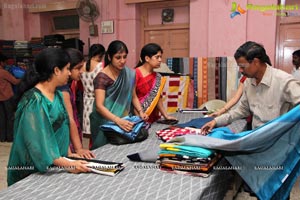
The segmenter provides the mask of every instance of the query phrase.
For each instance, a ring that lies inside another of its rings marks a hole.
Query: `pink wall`
[[[189,7],[187,6],[185,7],[174,7],[174,22],[170,22],[175,24],[180,23],[189,23]],[[149,9],[149,14],[148,12],[149,17],[148,22],[149,25],[158,25],[162,24],[161,15],[163,8],[152,8],[154,9]]]
[[[274,63],[275,59],[276,35],[276,17],[274,14],[271,16],[266,16],[258,11],[249,10],[244,14],[231,18],[230,17],[231,9],[233,1],[225,0],[216,1],[202,0],[191,1],[190,10],[190,56],[232,56],[237,48],[243,43],[250,40],[262,43],[265,47],[272,63]],[[270,5],[277,4],[277,0],[239,0],[234,1],[242,6],[241,7],[245,9],[247,4]]]
[[[276,15],[265,15],[258,11],[248,10],[246,13],[231,19],[230,12],[233,1],[227,0],[210,1],[208,0],[190,0],[190,9],[183,9],[181,17],[177,20],[190,21],[190,57],[209,56],[232,56],[237,48],[248,39],[262,43],[265,47],[273,64],[275,59],[276,23]],[[102,43],[106,48],[112,40],[118,39],[124,41],[127,45],[129,50],[128,61],[128,66],[134,66],[137,62],[141,44],[139,4],[124,4],[125,0],[95,0],[98,4],[100,11],[100,15],[95,22],[98,26],[99,36],[90,36],[88,31],[89,23],[80,20],[80,39],[85,42],[84,53],[87,54],[88,50],[88,40],[91,44],[96,43]],[[51,32],[47,16],[47,14],[36,14],[28,13],[26,9],[18,8],[13,9],[2,9],[2,16],[0,16],[0,23],[5,29],[1,28],[0,35],[0,39],[30,40],[31,37],[35,37],[42,36]],[[277,0],[235,0],[245,9],[247,4],[262,4],[266,5],[277,4]],[[114,20],[114,33],[110,34],[101,34],[101,21]],[[28,4],[31,2],[45,3],[54,1],[50,0],[2,0],[1,2],[20,4]],[[189,12],[189,17],[186,19],[186,12]],[[68,0],[72,2],[78,0]]]
[[[140,35],[139,31],[140,27],[140,21],[136,20],[137,10],[135,5],[128,5],[124,3],[124,0],[108,0],[110,1],[95,0],[99,7],[100,11],[100,15],[95,22],[98,26],[98,36],[89,36],[88,27],[90,24],[81,20],[80,25],[81,32],[80,33],[80,39],[85,42],[84,52],[88,53],[88,39],[90,40],[90,44],[99,43],[103,44],[107,48],[110,42],[114,40],[122,40],[127,46],[129,51],[127,65],[130,66],[134,66],[136,63],[137,55],[136,46],[139,46],[139,41]],[[114,33],[110,34],[101,34],[101,21],[114,20]]]
[[[24,13],[24,9],[22,8],[23,2],[22,0],[3,0],[1,1],[2,5],[2,14],[1,18],[2,22],[1,30],[2,28],[1,34],[1,38],[0,39],[11,40],[24,40],[25,38],[25,32]]]
[[[276,24],[277,20],[276,16],[276,12],[272,11],[269,11],[264,13],[257,11],[250,10],[249,12],[248,10],[247,23],[247,40],[251,40],[256,41],[264,45],[266,51],[270,58],[273,65],[275,64],[276,38]],[[275,4],[278,2],[275,0],[264,0],[264,5],[270,5]],[[252,0],[250,1],[252,4],[256,4],[261,5],[261,0]]]

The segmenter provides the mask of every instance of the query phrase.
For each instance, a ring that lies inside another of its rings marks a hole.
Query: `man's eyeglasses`
[[[248,63],[239,63],[236,65],[240,68],[244,69],[250,66],[250,64]]]
[[[238,67],[243,69],[247,68],[251,65],[252,61],[247,62],[249,63],[237,63],[237,65]]]

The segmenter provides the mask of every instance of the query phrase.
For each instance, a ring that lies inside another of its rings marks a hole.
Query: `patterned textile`
[[[190,77],[188,76],[167,76],[166,79],[166,85],[163,90],[162,95],[163,104],[166,109],[167,107],[167,112],[170,113],[174,113],[176,112],[178,108],[186,108],[187,106],[188,94],[188,90],[190,81]]]
[[[220,59],[221,58],[217,57],[215,59],[215,98],[218,99],[220,98],[220,92],[219,94],[220,88],[220,68],[219,70],[220,64]]]
[[[158,109],[156,107],[161,97],[162,91],[165,85],[166,81],[166,77],[162,77],[159,73],[154,72],[144,77],[138,67],[136,70],[136,93],[138,97],[141,104],[142,108],[144,111],[149,117],[148,122],[152,123],[160,118]]]
[[[239,82],[239,72],[237,67],[236,66],[235,59],[232,57],[227,57],[227,92],[226,97],[227,95],[227,101],[231,99],[234,95],[238,86]]]
[[[194,95],[193,108],[198,108],[198,60],[197,58],[193,58],[193,71],[192,75],[193,79]]]
[[[163,143],[161,144],[160,145],[161,151],[159,152],[164,153],[168,153],[168,151],[178,154],[177,153],[181,155],[185,155],[193,157],[207,158],[211,156],[211,155],[215,153],[215,151],[195,146],[182,145],[178,145],[173,143]]]
[[[221,57],[220,60],[220,73],[219,90],[219,98],[222,100],[227,101],[227,91],[226,93],[227,89],[227,58],[225,57]]]
[[[194,146],[179,145],[171,143],[164,143],[160,145],[159,157],[156,163],[164,170],[170,172],[175,170],[175,172],[190,172],[186,175],[198,176],[202,176],[204,172],[208,175],[212,171],[213,167],[220,159],[221,155],[212,150],[201,148]]]
[[[208,93],[207,91],[208,97],[206,97],[210,100],[211,99],[216,99],[216,73],[215,75],[216,69],[216,58],[214,57],[209,57],[208,60],[208,66],[207,70],[208,70],[207,74],[208,78]]]
[[[169,127],[169,128],[157,131],[156,130],[156,134],[162,141],[166,142],[175,137],[190,134],[195,135],[199,134],[199,131],[195,129],[187,128],[181,128],[173,126],[174,127]]]
[[[87,72],[83,72],[81,75],[81,81],[83,85],[84,90],[83,97],[83,123],[82,130],[83,134],[91,134],[90,129],[90,122],[89,115],[91,114],[93,106],[94,100],[94,88],[93,81],[97,75],[101,70],[103,68],[102,63],[99,63],[95,68],[93,71]]]
[[[207,101],[215,99],[220,99],[226,101],[230,99],[235,93],[237,89],[239,77],[240,75],[237,69],[234,57],[196,57],[192,58],[168,58],[167,62],[170,67],[171,64],[173,71],[175,68],[175,72],[183,74],[188,74],[193,80],[193,85],[194,93],[192,94],[194,97],[193,99],[189,98],[188,105],[191,105],[190,101],[193,100],[193,108],[198,108]]]
[[[195,97],[194,82],[195,81],[191,79],[190,82],[189,86],[188,87],[188,93],[187,106],[185,107],[189,108],[193,108],[194,101]]]
[[[220,154],[216,154],[209,162],[204,164],[200,162],[193,162],[189,163],[184,160],[177,162],[179,161],[174,161],[170,159],[166,158],[159,158],[161,159],[156,162],[160,165],[161,168],[168,168],[171,170],[177,170],[186,172],[190,172],[193,173],[189,175],[193,175],[199,173],[207,173],[209,176],[208,172],[209,174],[212,170],[214,165],[220,160],[221,156]]]

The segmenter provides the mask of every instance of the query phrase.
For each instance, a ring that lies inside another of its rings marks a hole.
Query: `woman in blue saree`
[[[20,99],[15,116],[14,129],[14,141],[11,150],[7,170],[7,181],[9,186],[31,174],[37,172],[45,172],[53,165],[64,168],[73,173],[86,172],[90,170],[84,165],[86,161],[70,161],[64,158],[66,156],[77,156],[70,153],[69,144],[69,121],[67,112],[63,101],[63,97],[60,91],[56,90],[56,86],[61,86],[67,83],[70,73],[70,58],[64,50],[56,48],[49,48],[42,51],[35,59],[35,69],[28,69],[25,76],[20,85]]]
[[[131,131],[134,125],[132,122],[122,119],[122,117],[130,115],[132,112],[132,105],[137,110],[139,115],[142,119],[146,120],[148,117],[143,111],[135,91],[135,71],[125,66],[128,52],[127,46],[121,41],[117,40],[111,42],[107,50],[105,57],[105,62],[106,66],[97,76],[94,80],[95,100],[93,110],[90,116],[91,128],[91,150],[107,144],[107,140],[103,132],[99,127],[108,121],[113,121],[121,128],[126,131]]]

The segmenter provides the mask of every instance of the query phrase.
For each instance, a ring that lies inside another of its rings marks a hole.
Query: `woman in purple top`
[[[87,158],[94,158],[95,154],[87,149],[84,149],[82,143],[82,135],[81,126],[79,121],[76,103],[75,92],[76,92],[75,87],[77,81],[80,80],[80,76],[82,72],[82,68],[84,63],[84,58],[81,52],[76,49],[74,49],[70,48],[65,50],[69,54],[70,58],[70,70],[71,74],[70,76],[70,80],[68,84],[58,88],[58,89],[62,91],[66,108],[69,116],[70,126],[70,128],[71,150],[81,156]]]

